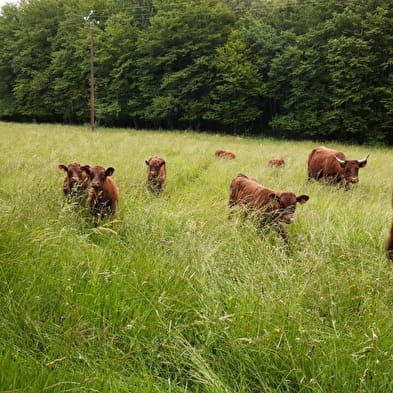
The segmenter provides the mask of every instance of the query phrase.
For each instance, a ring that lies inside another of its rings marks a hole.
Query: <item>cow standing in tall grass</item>
[[[364,168],[367,164],[368,154],[362,159],[358,160],[351,160],[347,159],[344,153],[322,146],[314,148],[309,155],[308,160],[308,177],[309,179],[313,178],[319,180],[324,179],[343,186],[348,190],[350,183],[356,183],[359,181],[358,172],[360,168]]]
[[[81,168],[88,173],[90,180],[90,185],[87,200],[88,205],[93,215],[97,216],[99,215],[104,216],[107,214],[114,214],[116,213],[119,197],[119,191],[112,176],[115,170],[115,169],[111,167],[105,168],[101,166],[95,166],[91,168],[86,166]]]
[[[389,235],[386,242],[385,248],[387,257],[393,262],[393,220],[392,222]],[[391,201],[392,207],[393,209],[393,192]]]
[[[145,161],[147,168],[147,186],[150,192],[155,193],[160,193],[164,188],[166,181],[166,163],[164,159],[158,156],[154,156]]]
[[[66,197],[79,198],[83,197],[87,190],[89,186],[90,179],[88,174],[85,169],[91,167],[88,165],[84,165],[83,167],[78,163],[72,163],[68,165],[60,164],[59,163],[58,168],[66,173],[63,184],[63,192]]]
[[[294,222],[294,215],[297,203],[304,204],[309,200],[309,195],[303,195],[297,196],[291,192],[283,192],[275,191],[265,187],[258,183],[256,179],[247,176],[243,174],[238,174],[232,181],[230,185],[229,206],[231,208],[237,205],[245,208],[256,216],[259,221],[259,227],[261,228],[268,225],[272,226],[284,239],[287,239],[287,233],[282,224],[290,224]]]

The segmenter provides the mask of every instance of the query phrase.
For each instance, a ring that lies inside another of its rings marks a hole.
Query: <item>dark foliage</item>
[[[5,5],[0,16],[0,120],[76,123],[86,123],[90,120],[89,101],[89,70],[90,24],[82,19],[93,9],[93,18],[101,23],[93,25],[96,111],[96,123],[107,126],[123,126],[151,128],[185,128],[241,134],[266,134],[281,138],[331,139],[376,144],[393,144],[393,9],[390,0],[277,0],[265,1],[247,0],[133,0],[126,2],[119,0],[25,0],[19,6]]]

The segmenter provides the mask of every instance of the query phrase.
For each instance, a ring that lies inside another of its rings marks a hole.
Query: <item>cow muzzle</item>
[[[94,189],[96,190],[100,190],[101,188],[101,184],[99,183],[94,182],[91,184]]]
[[[287,224],[292,224],[295,220],[296,219],[292,216],[283,216],[282,219],[283,222]]]
[[[352,183],[357,183],[359,181],[358,177],[352,177],[349,182]]]

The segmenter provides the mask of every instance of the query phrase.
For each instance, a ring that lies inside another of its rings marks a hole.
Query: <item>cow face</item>
[[[336,160],[338,161],[340,165],[343,170],[343,174],[345,182],[346,183],[356,183],[359,181],[358,174],[359,168],[363,168],[367,165],[367,161],[369,154],[363,159],[359,160],[342,160],[335,156]]]
[[[110,167],[106,169],[100,166],[96,166],[92,168],[82,167],[88,174],[90,178],[91,182],[91,186],[97,191],[101,191],[103,189],[103,185],[107,177],[108,176],[112,176],[115,170],[114,168]]]
[[[84,168],[90,168],[89,164],[82,167],[81,168],[80,164],[74,163],[73,164],[69,164],[68,166],[62,164],[58,165],[59,169],[64,171],[66,174],[69,187],[70,190],[75,190],[80,187],[86,182],[88,178],[88,174]]]
[[[151,180],[156,179],[158,178],[160,174],[160,170],[163,165],[165,165],[165,161],[160,158],[152,158],[150,159],[145,161],[145,162],[148,167],[148,179]]]
[[[309,196],[305,195],[297,196],[290,192],[285,192],[280,194],[272,193],[269,195],[269,199],[273,202],[274,206],[274,214],[276,219],[283,222],[287,224],[293,223],[295,219],[294,215],[296,208],[296,203],[304,204],[309,200]]]

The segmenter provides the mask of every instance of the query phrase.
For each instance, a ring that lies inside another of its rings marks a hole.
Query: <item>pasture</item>
[[[368,166],[359,171],[360,182],[347,191],[306,179],[306,158],[316,143],[177,132],[100,129],[93,134],[88,128],[54,125],[0,123],[0,349],[0,391],[30,393],[37,392],[193,392],[204,393],[393,392],[393,271],[383,249],[392,218],[391,203],[393,154],[391,149],[335,144],[328,145],[344,151],[349,158],[362,158],[370,151]],[[263,184],[277,190],[310,195],[310,201],[297,207],[294,223],[288,226],[289,242],[288,246],[274,231],[257,232],[252,223],[235,216],[229,221],[227,205],[230,181],[240,172],[257,179]],[[112,166],[120,197],[117,215],[95,225],[86,208],[65,202],[62,187],[64,175],[57,166],[77,161],[82,164]],[[146,188],[146,159],[156,154],[165,158],[167,165],[167,185],[162,195],[151,195]],[[236,160],[222,160],[214,156],[215,149],[228,149],[236,154]],[[286,168],[268,168],[268,160],[283,155]]]

